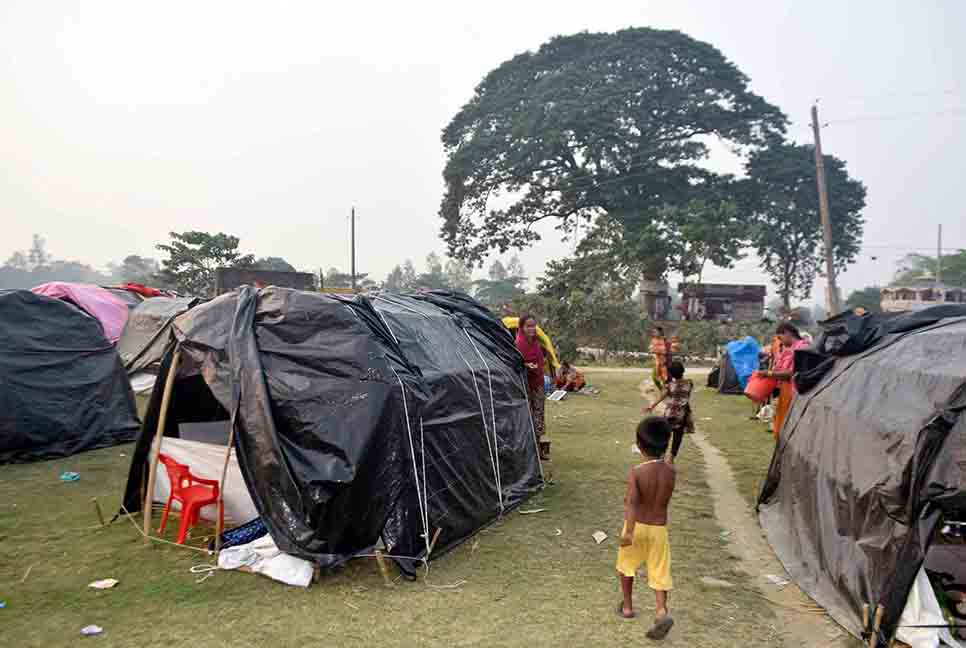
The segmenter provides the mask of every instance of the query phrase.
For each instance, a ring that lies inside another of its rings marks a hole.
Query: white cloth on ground
[[[310,585],[314,572],[313,565],[307,561],[280,551],[269,534],[247,544],[225,549],[219,553],[218,564],[219,569],[235,569],[244,566],[255,572],[289,585],[306,587]]]

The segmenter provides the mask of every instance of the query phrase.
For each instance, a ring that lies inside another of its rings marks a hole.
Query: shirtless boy
[[[637,427],[637,445],[645,460],[630,471],[625,502],[625,520],[616,565],[624,598],[616,612],[625,619],[635,618],[632,597],[634,577],[642,564],[646,564],[649,587],[656,592],[656,618],[653,626],[647,633],[647,638],[659,640],[666,637],[674,622],[667,605],[668,593],[673,587],[670,571],[670,551],[667,529],[668,506],[675,484],[675,469],[663,460],[671,435],[670,425],[665,418],[652,416],[643,420]]]

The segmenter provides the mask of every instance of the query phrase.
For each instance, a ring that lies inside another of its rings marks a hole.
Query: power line
[[[862,95],[854,95],[838,96],[834,97],[834,101],[855,102],[893,98],[917,98],[939,96],[951,96],[963,94],[963,88],[955,87],[957,88],[938,89],[915,91],[902,91],[881,93]]]
[[[835,125],[876,121],[893,121],[926,117],[949,116],[966,116],[966,106],[958,106],[947,110],[914,112],[879,115],[857,116],[839,119],[834,119],[824,122],[823,127],[827,127],[831,125]]]

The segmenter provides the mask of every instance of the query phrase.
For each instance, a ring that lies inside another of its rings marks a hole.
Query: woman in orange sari
[[[775,340],[772,345],[772,369],[765,372],[765,376],[778,379],[779,396],[776,404],[772,421],[774,438],[778,442],[781,429],[786,418],[795,394],[795,390],[792,380],[794,373],[794,351],[808,346],[796,327],[790,323],[784,322],[777,327]]]
[[[649,344],[649,352],[654,356],[655,362],[655,367],[653,373],[653,379],[656,386],[662,390],[668,379],[668,369],[670,358],[671,346],[665,335],[662,327],[656,327],[651,336]]]

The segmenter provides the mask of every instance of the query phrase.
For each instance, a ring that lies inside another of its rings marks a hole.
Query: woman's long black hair
[[[801,341],[802,337],[797,327],[789,322],[782,322],[776,329],[776,335],[780,335],[784,333],[788,333],[797,339]]]

